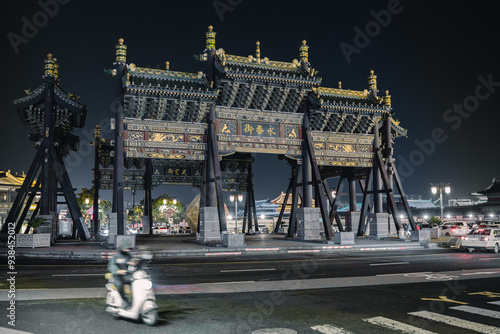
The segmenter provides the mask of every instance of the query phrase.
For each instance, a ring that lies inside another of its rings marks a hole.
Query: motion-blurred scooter
[[[108,273],[104,276],[109,280],[105,287],[109,290],[106,299],[107,306],[106,311],[117,317],[121,317],[136,320],[141,319],[146,324],[152,326],[156,324],[158,320],[157,304],[152,286],[151,278],[143,268],[143,265],[152,259],[152,254],[148,252],[143,252],[140,259],[132,260],[129,264],[127,271],[132,274],[130,288],[132,299],[131,305],[127,307],[127,303],[123,300],[113,282],[113,274]]]

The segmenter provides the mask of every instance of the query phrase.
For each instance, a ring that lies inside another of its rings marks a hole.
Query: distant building
[[[17,194],[17,190],[21,187],[25,177],[24,173],[20,175],[12,174],[9,169],[8,171],[0,171],[0,225],[3,225]]]
[[[259,200],[255,201],[255,202],[257,217],[259,217],[262,215],[269,217],[279,216],[279,211],[280,205],[274,203],[268,199],[264,200]]]

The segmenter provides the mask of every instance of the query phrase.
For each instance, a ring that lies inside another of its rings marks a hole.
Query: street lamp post
[[[243,199],[243,195],[242,194],[238,194],[236,198],[235,195],[230,195],[230,200],[231,202],[235,202],[235,233],[238,233],[237,224],[237,206],[238,200],[240,203]]]
[[[449,183],[444,183],[440,182],[438,183],[434,183],[436,184],[431,183],[431,192],[436,195],[439,190],[440,198],[441,219],[444,223],[444,214],[443,195],[443,189],[446,194],[448,194],[451,192],[451,188]]]

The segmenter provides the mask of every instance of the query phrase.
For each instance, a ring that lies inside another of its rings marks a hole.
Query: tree
[[[185,209],[185,205],[179,201],[175,201],[173,197],[165,193],[161,195],[153,201],[152,205],[153,209],[153,220],[160,223],[168,224],[168,217],[173,218],[174,223],[179,221],[184,213]],[[164,205],[164,200],[166,202]]]
[[[435,216],[432,216],[428,221],[428,222],[432,227],[440,225],[442,223],[441,219]]]
[[[131,225],[136,225],[140,223],[142,219],[143,213],[143,207],[140,205],[136,205],[130,210],[129,211],[127,219],[128,224]]]

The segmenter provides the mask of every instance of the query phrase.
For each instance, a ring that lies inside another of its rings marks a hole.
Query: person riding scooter
[[[108,264],[108,271],[113,274],[114,284],[118,291],[122,299],[126,304],[126,306],[131,304],[127,297],[124,291],[124,284],[130,284],[131,276],[127,270],[128,266],[128,263],[132,258],[130,245],[126,241],[120,244],[117,252],[111,259]]]

